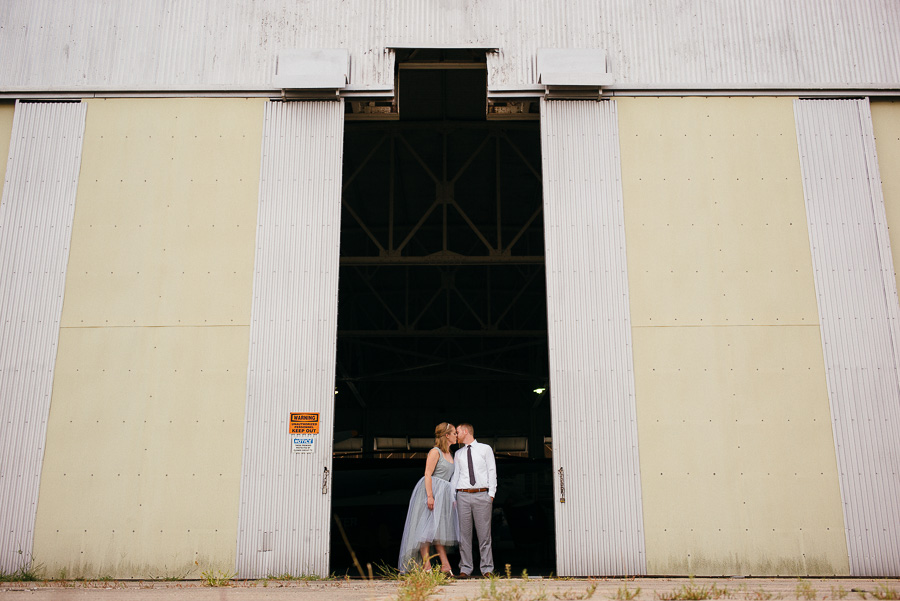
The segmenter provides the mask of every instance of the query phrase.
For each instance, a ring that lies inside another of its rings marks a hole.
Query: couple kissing
[[[465,579],[471,577],[474,568],[472,555],[473,531],[477,535],[480,557],[480,571],[483,576],[491,576],[494,570],[491,543],[491,522],[492,506],[497,486],[495,458],[491,447],[475,440],[473,425],[466,423],[459,424],[441,423],[435,429],[435,445],[427,455],[424,475],[413,489],[401,543],[398,565],[401,573],[407,573],[419,563],[427,570],[431,569],[431,545],[441,563],[441,572],[454,576],[446,550],[459,546],[460,560],[458,578]],[[450,447],[455,444],[461,445],[454,455],[450,455]]]

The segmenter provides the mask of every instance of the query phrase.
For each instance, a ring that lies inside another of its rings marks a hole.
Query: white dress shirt
[[[475,440],[469,445],[465,445],[456,451],[454,458],[455,464],[455,469],[451,485],[454,490],[474,488],[487,488],[490,498],[495,497],[497,485],[496,464],[492,448],[488,445],[480,443]],[[474,484],[470,483],[467,455],[468,455],[467,446],[471,446],[475,480]]]

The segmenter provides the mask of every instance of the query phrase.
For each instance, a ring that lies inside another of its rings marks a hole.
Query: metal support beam
[[[385,265],[429,266],[442,265],[448,266],[481,265],[492,265],[496,264],[509,265],[544,265],[544,256],[486,255],[461,255],[456,253],[448,252],[421,256],[355,256],[341,257],[340,262],[341,266],[362,266]]]

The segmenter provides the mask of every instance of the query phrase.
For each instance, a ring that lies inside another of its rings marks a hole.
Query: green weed
[[[816,592],[808,581],[807,581],[799,577],[795,590],[796,597],[799,599],[805,599],[809,601],[815,600],[817,596]]]
[[[206,586],[217,587],[230,586],[232,578],[236,577],[236,573],[217,570],[211,570],[201,572],[202,580]]]
[[[720,599],[728,596],[728,588],[719,588],[715,582],[710,586],[698,585],[691,576],[689,584],[683,584],[681,588],[670,592],[656,593],[657,598],[661,601],[694,601],[710,599]]]
[[[629,589],[627,579],[626,579],[622,587],[618,587],[616,594],[610,597],[616,601],[631,601],[640,594],[642,588],[638,587],[635,589]]]
[[[427,570],[417,563],[409,572],[399,575],[400,587],[399,585],[397,601],[424,601],[432,595],[437,587],[447,584],[450,578],[441,571],[437,565],[431,570]]]
[[[23,567],[12,573],[0,572],[0,582],[31,582],[41,580],[41,578],[35,569]]]
[[[532,594],[527,591],[526,580],[514,582],[509,578],[505,579],[501,579],[495,576],[491,576],[486,581],[481,584],[479,596],[474,601],[547,601],[547,596],[543,588]],[[527,579],[527,572],[523,572],[523,578]]]
[[[875,590],[871,592],[872,596],[881,601],[892,601],[900,599],[900,593],[895,589],[889,586],[887,582],[876,584]]]
[[[43,568],[43,564],[35,564],[33,557],[29,558],[19,569],[9,573],[0,571],[0,582],[33,582],[43,579],[40,573]],[[23,552],[19,549],[18,553],[23,556]]]
[[[591,599],[595,593],[598,585],[594,583],[587,587],[585,591],[581,593],[574,591],[566,591],[562,593],[554,593],[553,598],[568,601],[571,600],[582,600]],[[630,598],[629,596],[625,601],[629,601],[640,592],[639,587]]]
[[[379,579],[388,580],[401,580],[402,576],[397,568],[385,562],[380,564],[376,563],[375,568]]]

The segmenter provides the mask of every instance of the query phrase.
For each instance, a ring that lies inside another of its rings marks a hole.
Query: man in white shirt
[[[497,486],[495,458],[491,447],[477,442],[474,437],[474,430],[471,424],[459,424],[457,428],[458,442],[463,445],[455,454],[455,469],[451,484],[457,492],[457,507],[460,531],[460,571],[459,578],[464,579],[471,577],[473,569],[472,544],[473,525],[477,534],[481,559],[480,568],[482,576],[491,576],[494,570],[491,543],[491,524],[492,504]]]

